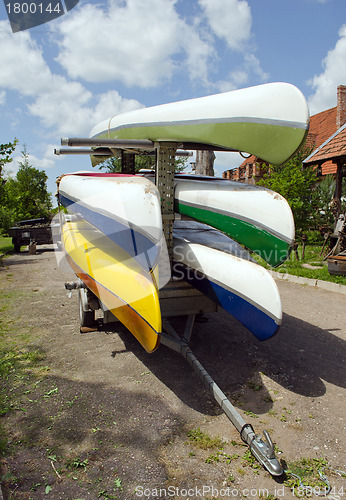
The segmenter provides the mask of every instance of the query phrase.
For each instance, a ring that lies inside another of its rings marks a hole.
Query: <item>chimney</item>
[[[346,86],[342,85],[337,86],[337,111],[336,124],[337,130],[346,123]]]

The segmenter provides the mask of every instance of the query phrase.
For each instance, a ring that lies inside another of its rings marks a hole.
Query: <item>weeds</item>
[[[247,410],[243,412],[245,413],[244,414],[249,416],[253,418],[259,418],[259,416],[251,411]]]
[[[227,443],[218,436],[213,438],[209,436],[198,428],[192,430],[187,433],[187,437],[189,438],[189,442],[201,449],[206,449],[217,448],[222,449]]]
[[[229,464],[233,461],[238,459],[241,456],[237,454],[229,455],[228,455],[222,452],[218,452],[214,455],[210,455],[205,461],[205,463],[214,463],[223,462],[227,464]]]
[[[67,469],[72,470],[84,469],[85,472],[88,464],[88,459],[83,460],[79,457],[77,457],[73,459],[69,459],[65,464]]]
[[[301,497],[305,490],[313,489],[316,491],[326,491],[327,483],[323,480],[324,475],[323,473],[324,469],[328,467],[328,460],[324,458],[316,459],[307,459],[303,458],[303,459],[288,464],[287,473],[287,479],[283,482],[286,486],[290,487],[295,495]]]
[[[50,398],[52,396],[57,394],[58,392],[58,388],[56,387],[48,391],[44,394],[44,398]]]
[[[247,382],[247,386],[251,389],[256,392],[261,390],[263,387],[263,385],[259,383],[255,383],[257,382],[250,380]]]
[[[251,449],[247,449],[241,458],[242,458],[243,466],[248,466],[252,468],[257,474],[262,467],[260,464],[252,454],[250,450]]]

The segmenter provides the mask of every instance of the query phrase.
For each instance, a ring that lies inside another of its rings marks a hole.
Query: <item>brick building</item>
[[[317,149],[332,137],[346,122],[346,86],[341,85],[337,87],[337,106],[314,115],[310,119],[310,125],[308,134],[305,143],[308,147]],[[251,154],[239,167],[233,170],[227,170],[223,173],[223,177],[232,180],[254,184],[263,176],[264,171],[263,166],[266,162]],[[316,162],[316,167],[320,176],[325,176],[330,174],[337,175],[337,165],[332,159],[324,158],[323,161]],[[315,164],[312,160],[310,163]]]

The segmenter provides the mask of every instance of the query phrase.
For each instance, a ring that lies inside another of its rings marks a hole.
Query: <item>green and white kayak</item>
[[[196,143],[234,151],[245,151],[273,164],[282,164],[297,150],[305,137],[309,126],[309,110],[304,96],[295,86],[285,83],[271,83],[249,88],[136,110],[114,116],[97,125],[91,132],[91,138],[128,140],[127,139],[182,143]]]
[[[294,241],[295,231],[294,220],[290,207],[285,199],[281,195],[265,188],[222,179],[200,178],[195,179],[191,176],[177,175],[175,186],[175,211],[209,225],[220,230],[259,255],[272,266],[276,267],[287,259]]]
[[[289,204],[281,195],[266,188],[214,177],[176,174],[175,179],[174,198],[175,212],[179,213],[211,226],[223,232],[239,243],[254,251],[273,267],[280,265],[288,258],[294,241],[295,233],[294,219]],[[149,173],[142,174],[154,181],[154,175]]]

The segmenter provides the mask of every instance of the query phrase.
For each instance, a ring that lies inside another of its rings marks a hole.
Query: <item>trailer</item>
[[[28,245],[34,245],[49,244],[53,243],[52,237],[51,224],[46,218],[34,219],[24,220],[16,223],[16,225],[8,230],[9,235],[12,237],[12,242],[15,252],[19,254],[21,246]]]

